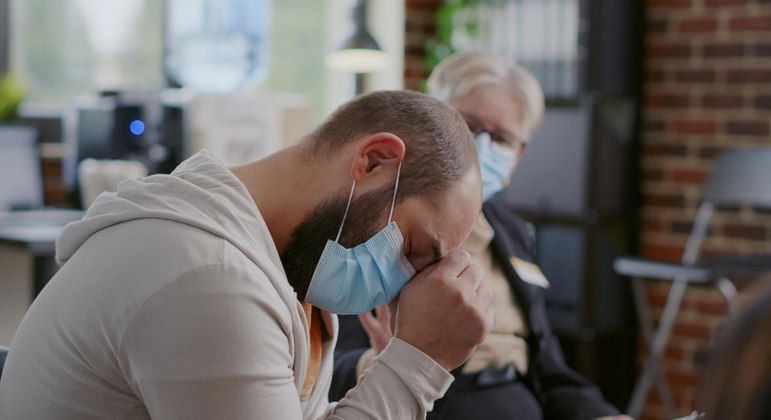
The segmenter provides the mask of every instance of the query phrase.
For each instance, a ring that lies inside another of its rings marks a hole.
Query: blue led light
[[[143,121],[139,120],[135,120],[130,123],[129,128],[130,132],[135,135],[138,136],[144,133],[145,129],[145,125]]]

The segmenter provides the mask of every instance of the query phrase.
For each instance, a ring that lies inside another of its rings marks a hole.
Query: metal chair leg
[[[654,380],[666,384],[663,388],[660,384],[658,390],[663,403],[665,399],[673,407],[672,395],[665,377],[658,374],[659,361],[664,353],[688,282],[683,279],[675,279],[670,290],[658,327],[653,335],[649,349],[649,354],[643,367],[641,375],[637,382],[626,411],[632,418],[639,418],[649,394]],[[647,321],[651,319],[647,311],[647,301],[637,302],[641,298],[636,296],[636,307],[645,308]],[[644,291],[636,290],[634,294],[639,295]],[[648,330],[649,334],[652,328],[648,323]],[[671,413],[666,414],[672,418]],[[663,379],[658,381],[657,378]]]
[[[646,349],[650,353],[652,349],[654,330],[650,308],[648,304],[644,280],[639,278],[632,278],[632,291],[639,324],[641,328]],[[655,370],[655,380],[656,386],[665,414],[669,418],[674,418],[676,414],[676,410],[674,401],[668,378],[664,375],[660,375],[658,369]],[[630,400],[630,408],[632,400]]]

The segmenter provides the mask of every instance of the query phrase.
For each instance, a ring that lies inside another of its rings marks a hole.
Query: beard
[[[281,261],[288,279],[300,300],[304,301],[314,272],[328,240],[334,240],[342,223],[349,194],[342,193],[336,197],[323,201],[310,211],[303,221],[293,231],[288,246],[281,256]],[[339,242],[344,248],[351,248],[367,241],[383,228],[383,219],[393,196],[393,186],[367,193],[356,199],[352,200]]]

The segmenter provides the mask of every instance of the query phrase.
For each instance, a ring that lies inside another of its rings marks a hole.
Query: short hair
[[[543,93],[538,81],[528,70],[501,56],[487,53],[459,52],[448,57],[441,61],[432,72],[427,82],[428,93],[433,96],[445,102],[449,103],[468,94],[474,89],[483,85],[490,85],[502,87],[513,96],[515,102],[524,106],[524,138],[529,139],[541,123],[545,107]]]
[[[471,169],[479,165],[473,138],[460,114],[449,106],[428,95],[412,91],[376,91],[356,98],[342,105],[305,139],[313,155],[324,157],[336,152],[344,146],[365,136],[383,132],[394,134],[404,141],[406,150],[402,165],[397,198],[403,198],[416,194],[427,194],[434,198],[451,187]]]

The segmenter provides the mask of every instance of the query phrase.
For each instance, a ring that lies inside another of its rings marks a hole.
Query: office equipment
[[[771,209],[771,147],[730,150],[718,157],[703,189],[700,206],[679,265],[626,257],[618,258],[614,264],[615,270],[622,275],[632,277],[634,298],[640,324],[649,353],[627,409],[627,414],[636,418],[640,415],[654,381],[657,388],[658,394],[670,417],[674,415],[674,405],[666,376],[659,374],[659,362],[665,351],[683,296],[688,285],[698,284],[715,286],[726,299],[730,311],[736,290],[729,277],[736,275],[752,275],[771,271],[771,255],[730,256],[701,258],[701,247],[708,233],[711,218],[716,209],[749,205],[762,209]],[[649,278],[672,281],[672,285],[656,329],[654,331],[643,278]]]
[[[0,125],[0,211],[38,209],[43,207],[43,187],[40,160],[37,145],[37,131],[33,127],[21,125]]]
[[[189,155],[188,148],[187,111],[193,96],[191,92],[178,89],[165,89],[161,91],[104,91],[97,95],[88,95],[75,98],[72,105],[73,111],[67,118],[68,133],[66,141],[71,152],[63,162],[63,179],[75,193],[73,205],[80,205],[77,172],[78,165],[85,159],[117,159],[139,161],[146,167],[149,174],[169,173]]]

